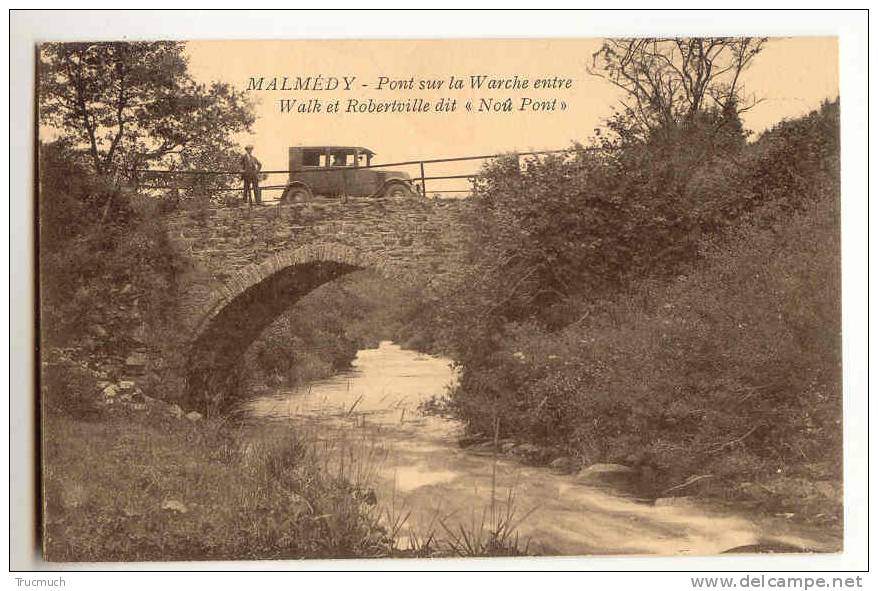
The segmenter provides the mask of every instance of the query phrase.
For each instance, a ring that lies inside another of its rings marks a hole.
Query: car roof
[[[293,148],[303,150],[319,150],[323,151],[327,150],[334,151],[346,151],[353,152],[358,151],[368,153],[375,156],[375,152],[370,149],[360,146],[349,146],[327,145],[313,145],[303,146],[299,146],[293,146]]]

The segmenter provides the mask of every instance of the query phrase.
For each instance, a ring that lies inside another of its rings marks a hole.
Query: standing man
[[[241,160],[242,178],[244,182],[244,203],[252,203],[251,196],[251,187],[255,196],[255,203],[262,206],[261,193],[259,186],[259,175],[262,166],[260,161],[252,155],[253,147],[252,145],[245,146],[246,154],[242,156]]]

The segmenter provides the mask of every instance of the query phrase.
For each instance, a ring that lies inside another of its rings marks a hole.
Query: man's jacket
[[[248,179],[257,180],[259,171],[261,170],[261,162],[253,156],[246,153],[241,159],[242,176]]]

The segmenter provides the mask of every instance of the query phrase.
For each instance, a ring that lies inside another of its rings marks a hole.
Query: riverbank
[[[462,440],[463,426],[457,419],[436,412],[435,400],[455,379],[456,372],[450,359],[416,353],[384,341],[377,348],[360,350],[350,370],[299,387],[270,390],[241,406],[240,413],[253,425],[286,424],[297,430],[308,428],[320,439],[347,442],[346,464],[373,490],[401,554],[410,556],[489,555],[525,553],[538,555],[679,554],[713,555],[729,551],[768,552],[830,552],[840,549],[840,538],[821,527],[809,527],[781,516],[759,514],[738,503],[719,504],[673,495],[690,489],[680,489],[656,500],[644,492],[640,470],[618,465],[589,466],[580,470],[576,458],[560,456],[564,451],[506,439]]]
[[[541,464],[525,453],[533,448],[507,440],[461,448],[459,422],[415,410],[447,385],[452,375],[448,360],[410,352],[385,342],[379,348],[360,351],[350,371],[294,389],[280,389],[242,405],[236,421],[207,419],[168,403],[125,391],[107,398],[79,396],[82,413],[46,412],[44,427],[49,436],[43,449],[46,555],[52,561],[112,561],[485,556],[497,555],[682,554],[711,555],[744,547],[747,551],[826,552],[841,548],[831,533],[776,517],[763,519],[742,506],[708,506],[682,498],[669,503],[648,503],[602,481]]]
[[[497,441],[484,437],[464,436],[458,442],[468,453],[489,455],[543,469],[558,475],[567,476],[575,483],[605,491],[610,494],[655,507],[691,508],[720,515],[731,514],[742,515],[766,531],[773,531],[777,538],[785,531],[804,532],[818,544],[810,546],[783,545],[776,540],[752,545],[752,552],[829,552],[842,550],[843,524],[840,512],[843,497],[841,483],[829,480],[814,482],[779,474],[775,477],[755,482],[746,482],[740,487],[727,487],[728,481],[718,484],[712,475],[691,475],[676,484],[659,486],[662,479],[651,465],[640,464],[633,457],[626,463],[584,463],[583,459],[562,448],[506,438]]]
[[[45,417],[43,432],[49,434],[43,452],[44,545],[47,561],[245,560],[250,559],[377,557],[390,555],[393,543],[379,522],[373,495],[350,484],[348,480],[329,468],[311,443],[287,428],[253,430],[222,421],[176,418],[159,406],[138,410],[116,406],[96,410],[88,419],[55,414]]]

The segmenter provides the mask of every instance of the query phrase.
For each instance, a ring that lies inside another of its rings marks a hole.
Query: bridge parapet
[[[460,257],[460,227],[466,220],[467,202],[458,200],[403,200],[395,201],[364,198],[352,198],[344,202],[337,199],[263,207],[212,208],[200,210],[185,210],[172,215],[168,221],[170,237],[217,281],[222,282],[244,267],[258,263],[274,254],[309,244],[322,243],[342,244],[386,262],[389,267],[438,273]]]

